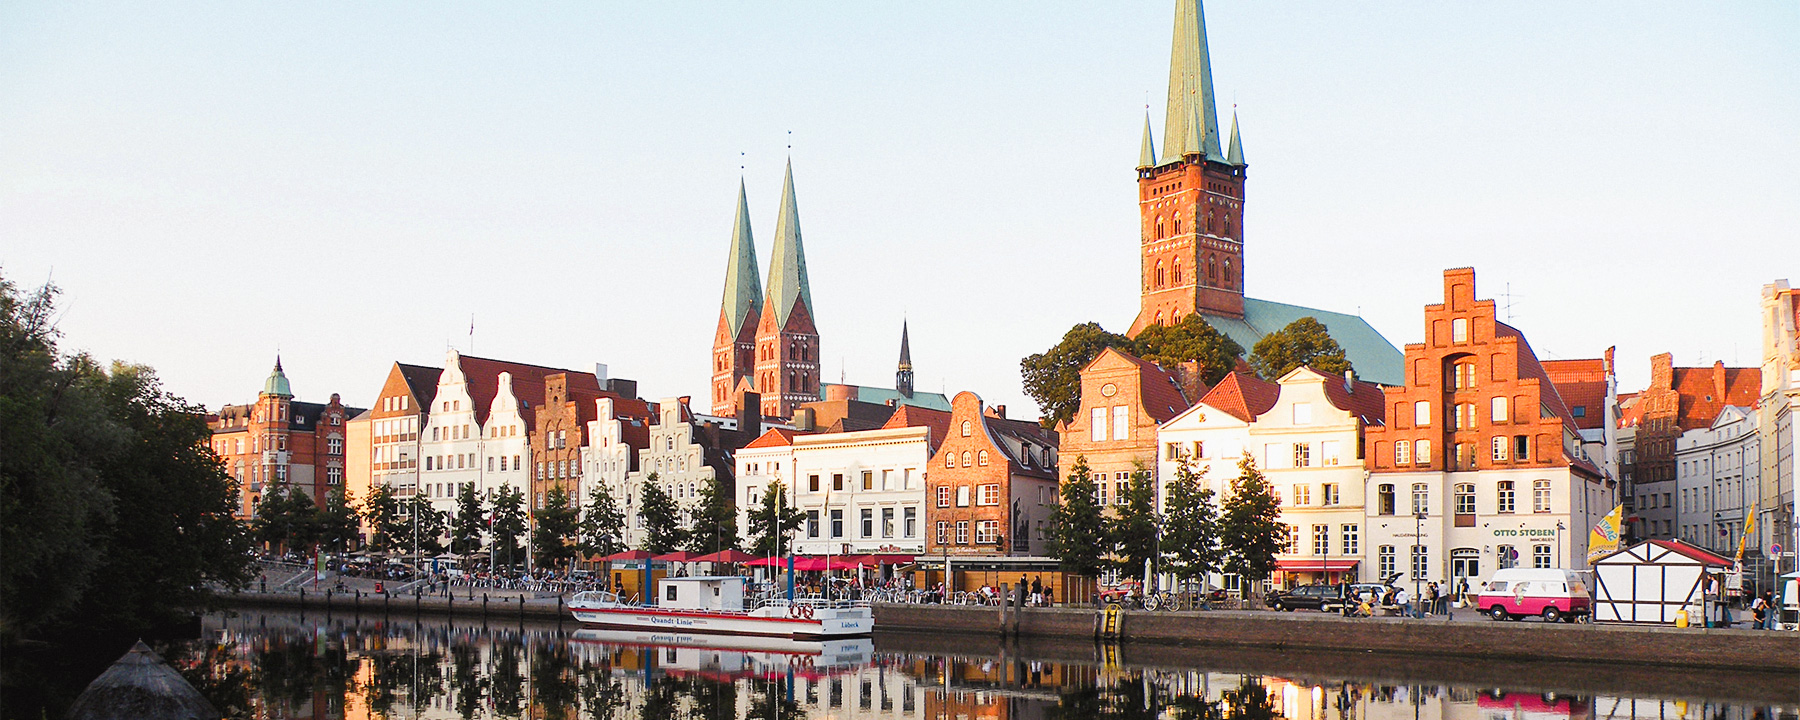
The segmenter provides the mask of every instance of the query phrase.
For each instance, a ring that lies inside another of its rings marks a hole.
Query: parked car
[[[1341,612],[1345,602],[1345,586],[1341,584],[1314,584],[1300,586],[1284,591],[1278,590],[1269,592],[1266,602],[1271,608],[1278,611],[1292,611],[1298,609],[1311,609],[1326,612]]]
[[[1098,591],[1098,597],[1102,602],[1113,603],[1127,603],[1142,596],[1142,582],[1135,580],[1127,580],[1116,584],[1103,587]]]
[[[1562,569],[1540,569],[1508,568],[1496,571],[1482,587],[1476,599],[1476,607],[1495,620],[1516,620],[1526,616],[1540,616],[1547,622],[1563,621],[1568,622],[1591,611],[1592,601],[1585,582],[1579,573]]]

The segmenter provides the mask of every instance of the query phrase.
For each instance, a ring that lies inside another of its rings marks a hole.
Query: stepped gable
[[[568,391],[571,398],[582,398],[588,401],[602,397],[618,397],[616,393],[600,389],[597,378],[591,372],[547,367],[460,354],[459,362],[468,385],[477,423],[484,426],[499,384],[499,374],[511,373],[514,395],[521,403],[520,413],[527,427],[535,427],[535,408],[544,398],[544,381],[549,375],[566,374]]]
[[[1540,402],[1553,414],[1563,421],[1566,427],[1579,436],[1579,429],[1566,405],[1558,393],[1557,388],[1536,356],[1529,342],[1519,330],[1496,320],[1495,325],[1495,336],[1500,337],[1511,337],[1517,339],[1517,377],[1522,378],[1534,378],[1540,381]]]
[[[1233,371],[1220,381],[1200,402],[1246,422],[1251,422],[1258,416],[1269,411],[1279,398],[1280,390],[1279,385],[1265,381],[1251,373],[1239,371]],[[1378,405],[1382,402],[1382,396],[1377,393],[1375,401]]]

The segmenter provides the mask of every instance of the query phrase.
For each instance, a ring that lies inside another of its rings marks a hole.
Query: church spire
[[[913,393],[913,367],[910,355],[910,348],[907,322],[903,319],[903,325],[899,359],[896,377],[896,390],[904,397],[910,398]]]
[[[767,282],[765,307],[774,311],[777,328],[785,326],[796,303],[805,305],[808,315],[812,313],[809,284],[805,261],[790,159],[787,165],[772,253],[771,264]]]
[[[1218,161],[1224,159],[1221,153],[1214,100],[1209,54],[1207,46],[1203,11],[1200,0],[1177,0],[1164,131],[1163,163],[1178,162],[1188,155],[1201,155],[1207,159]],[[1191,138],[1199,138],[1196,144]]]
[[[1239,132],[1237,112],[1233,110],[1228,153],[1226,160],[1228,164],[1241,167],[1245,165]]]
[[[1143,170],[1155,167],[1157,163],[1153,145],[1152,132],[1149,114],[1146,110],[1143,137],[1140,152],[1140,159],[1137,168]]]
[[[738,201],[722,302],[722,312],[730,336],[736,338],[746,321],[754,322],[762,307],[762,295],[758,286],[759,272],[747,206],[747,196],[743,181],[740,179],[740,196]]]

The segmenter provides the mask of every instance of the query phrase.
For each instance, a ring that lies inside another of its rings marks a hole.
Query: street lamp
[[[1421,508],[1415,511],[1415,524],[1414,545],[1411,560],[1411,573],[1414,579],[1413,603],[1421,601],[1421,566],[1420,557],[1424,546],[1422,536],[1422,523],[1427,517],[1427,511]]]
[[[1560,519],[1555,526],[1557,545],[1557,562],[1560,567],[1566,567],[1563,561],[1561,532],[1566,529],[1565,525]]]

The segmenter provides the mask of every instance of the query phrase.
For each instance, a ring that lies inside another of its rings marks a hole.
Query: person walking
[[[1438,596],[1438,584],[1434,581],[1428,583],[1422,592],[1422,596],[1420,599],[1420,611],[1419,616],[1422,617],[1436,613],[1436,608]]]
[[[1757,596],[1751,604],[1751,609],[1754,619],[1752,629],[1757,630],[1762,630],[1767,629],[1767,622],[1769,614],[1769,603],[1767,599],[1767,592],[1763,595]]]

